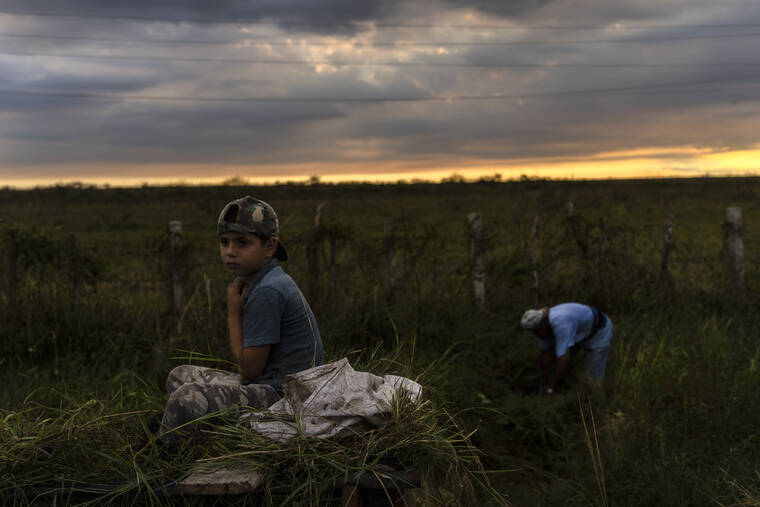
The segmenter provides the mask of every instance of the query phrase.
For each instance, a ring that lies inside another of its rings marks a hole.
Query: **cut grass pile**
[[[156,412],[162,409],[165,397],[148,389],[147,395],[137,398],[118,393],[109,400],[76,400],[62,398],[58,406],[46,406],[33,401],[34,395],[49,399],[60,393],[32,393],[20,410],[0,410],[0,496],[5,504],[43,504],[54,499],[59,502],[163,505],[172,485],[192,471],[230,469],[254,470],[262,476],[263,484],[253,495],[214,499],[214,504],[290,505],[324,505],[337,502],[336,487],[347,478],[365,475],[385,477],[389,470],[421,472],[421,489],[406,492],[413,505],[471,505],[484,495],[497,505],[507,502],[491,485],[481,462],[482,452],[471,444],[472,431],[464,430],[444,407],[428,396],[415,404],[402,394],[393,400],[384,426],[343,439],[318,439],[302,434],[286,442],[276,442],[251,430],[247,423],[231,424],[223,413],[206,416],[196,430],[173,446],[162,443],[155,432]],[[382,356],[376,347],[359,363],[372,364],[378,370],[399,369],[398,360],[407,343],[400,344],[393,352]],[[450,359],[445,357],[436,363],[440,367]],[[187,499],[188,502],[202,502],[210,499]]]

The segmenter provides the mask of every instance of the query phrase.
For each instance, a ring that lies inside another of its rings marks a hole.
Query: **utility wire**
[[[0,93],[30,96],[42,96],[131,101],[199,102],[242,103],[380,103],[429,102],[489,101],[516,99],[533,99],[571,97],[589,97],[609,95],[621,95],[659,90],[665,90],[667,94],[674,88],[680,87],[685,88],[710,84],[740,82],[760,79],[760,74],[718,78],[687,82],[659,83],[661,84],[572,90],[545,92],[477,95],[410,97],[332,97],[211,97],[134,95],[124,94],[112,94],[88,92],[61,92],[9,89],[0,89]]]
[[[164,56],[130,55],[107,55],[72,53],[52,53],[17,51],[0,51],[0,55],[13,56],[22,56],[46,58],[62,58],[85,59],[153,61],[186,62],[231,63],[286,65],[323,65],[365,67],[369,66],[424,67],[501,68],[524,68],[528,69],[537,68],[545,69],[560,68],[659,68],[682,67],[755,67],[760,66],[760,62],[680,62],[658,63],[519,63],[512,62],[494,63],[462,62],[440,62],[396,61],[360,62],[333,60],[315,60],[311,61],[278,59],[258,59],[198,57]]]
[[[244,43],[264,44],[272,46],[288,46],[297,47],[301,45],[314,46],[389,47],[482,47],[585,44],[608,44],[651,43],[675,41],[725,39],[756,37],[760,36],[760,32],[735,33],[717,34],[618,39],[554,40],[477,41],[396,41],[392,42],[332,41],[310,41],[296,40],[292,41],[272,40],[256,37],[248,37],[237,40],[170,39],[144,38],[140,39],[132,38],[90,37],[83,36],[32,34],[0,32],[0,37],[32,39],[127,43],[182,45],[202,45],[229,46]]]
[[[27,16],[117,20],[207,24],[233,24],[237,25],[265,23],[288,26],[350,27],[365,24],[375,27],[390,28],[413,28],[422,29],[431,28],[454,29],[471,29],[475,30],[484,29],[519,30],[528,29],[557,30],[597,30],[609,28],[614,25],[526,25],[482,24],[391,23],[356,20],[339,22],[335,21],[292,21],[273,19],[265,17],[232,19],[219,18],[215,19],[203,18],[179,18],[159,16],[113,15],[86,12],[70,13],[43,11],[28,11],[9,9],[0,9],[0,14]],[[658,29],[724,29],[747,28],[760,28],[760,23],[728,23],[726,24],[663,25],[632,25],[623,27],[630,30],[639,29],[645,30]]]

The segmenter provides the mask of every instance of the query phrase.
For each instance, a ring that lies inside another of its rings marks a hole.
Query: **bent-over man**
[[[539,361],[541,372],[541,384],[540,391],[543,396],[551,396],[566,375],[570,368],[572,358],[580,349],[584,350],[585,359],[584,364],[584,371],[592,380],[604,381],[606,365],[609,355],[613,331],[612,323],[608,316],[593,306],[572,302],[557,305],[550,308],[532,309],[525,311],[521,319],[521,327],[530,331],[538,337]]]

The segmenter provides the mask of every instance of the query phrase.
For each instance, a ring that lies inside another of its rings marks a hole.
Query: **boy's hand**
[[[234,281],[227,286],[227,303],[228,313],[238,314],[242,313],[243,301],[249,285],[245,282]]]

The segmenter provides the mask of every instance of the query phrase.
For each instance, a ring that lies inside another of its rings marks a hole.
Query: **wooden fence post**
[[[81,258],[79,254],[79,250],[78,237],[76,232],[70,233],[70,244],[71,254],[69,262],[70,262],[72,289],[72,301],[73,307],[77,305],[81,280]]]
[[[569,201],[566,205],[566,216],[572,236],[578,246],[585,261],[585,268],[584,277],[587,281],[591,275],[592,261],[592,254],[588,240],[588,225],[579,215],[575,213],[573,202]]]
[[[184,294],[182,282],[182,274],[181,257],[183,250],[183,242],[182,221],[170,221],[168,225],[170,248],[170,268],[172,276],[172,285],[173,311],[179,314],[182,312],[184,303]]]
[[[725,245],[728,261],[729,276],[731,288],[733,295],[739,298],[744,298],[745,269],[744,264],[744,248],[742,236],[742,211],[740,207],[727,207],[726,212]]]
[[[674,216],[673,212],[670,212],[664,223],[664,237],[663,250],[661,262],[660,280],[671,280],[670,274],[668,270],[668,263],[671,252],[673,249],[673,236]]]
[[[341,231],[337,226],[334,228],[330,227],[327,231],[327,234],[329,242],[329,259],[327,307],[332,312],[335,308],[335,297],[338,289],[337,284],[337,254],[339,246],[339,241],[341,241]]]
[[[600,274],[600,279],[602,278],[601,273],[602,272],[605,259],[605,255],[607,246],[607,230],[606,223],[603,216],[599,220],[600,236],[599,251],[598,255],[597,268]]]
[[[483,259],[483,248],[482,244],[483,228],[482,218],[480,213],[473,212],[467,215],[467,219],[469,234],[469,246],[471,265],[471,275],[474,301],[477,307],[482,308],[485,304],[485,271]]]
[[[385,220],[384,225],[384,238],[386,257],[386,272],[388,292],[387,299],[392,302],[395,282],[394,274],[396,264],[395,257],[395,247],[393,225],[393,220]]]
[[[320,203],[317,207],[315,216],[313,222],[314,228],[307,244],[307,262],[309,274],[309,300],[312,306],[317,306],[320,294],[320,273],[319,264],[320,248],[323,234],[323,230],[321,222],[324,203]]]
[[[20,318],[20,309],[18,287],[18,260],[19,254],[18,241],[16,236],[12,230],[6,230],[4,239],[9,249],[8,256],[8,277],[6,290],[9,315],[9,319],[11,323],[16,323]]]
[[[540,224],[541,222],[540,215],[536,215],[534,218],[527,250],[528,269],[530,269],[532,274],[531,295],[534,307],[538,307],[538,278],[536,253],[540,230]]]

